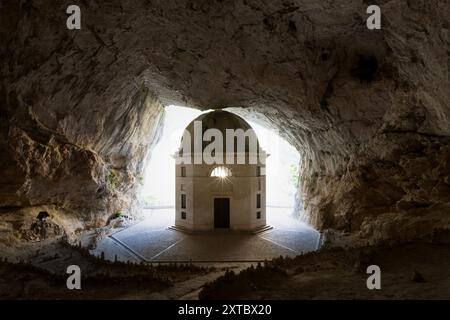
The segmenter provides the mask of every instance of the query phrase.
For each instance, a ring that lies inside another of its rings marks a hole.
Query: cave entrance
[[[173,156],[175,152],[179,147],[183,131],[190,122],[199,116],[202,112],[195,109],[176,106],[166,106],[162,133],[158,142],[153,149],[146,165],[143,184],[140,197],[143,208],[143,217],[159,225],[173,225],[175,214],[176,189],[175,182],[175,160]],[[247,117],[242,115],[255,131],[262,148],[270,155],[266,160],[266,197],[267,223],[275,227],[281,224],[285,225],[291,223],[292,215],[295,206],[299,169],[300,157],[299,152],[273,129],[260,124]]]
[[[153,148],[147,164],[141,193],[143,221],[132,225],[117,232],[110,236],[114,244],[99,245],[109,257],[117,255],[122,261],[132,259],[143,262],[237,262],[262,261],[281,256],[294,256],[317,249],[319,238],[318,232],[292,216],[296,195],[300,157],[298,151],[272,130],[253,121],[244,115],[242,116],[255,131],[262,149],[271,155],[265,161],[266,171],[255,169],[250,178],[256,179],[265,173],[266,189],[266,220],[270,227],[242,232],[223,228],[217,228],[203,232],[188,232],[174,226],[176,217],[182,220],[189,220],[189,207],[191,199],[185,192],[189,186],[184,184],[176,191],[176,176],[187,176],[189,168],[175,172],[175,151],[179,149],[181,138],[187,125],[202,113],[198,110],[168,105],[165,109],[165,115],[163,129],[158,142]],[[234,195],[228,196],[230,190],[221,190],[213,196],[216,198],[229,198],[227,202],[217,203],[218,226],[227,227],[233,223],[230,215],[237,210],[250,210],[255,222],[262,218],[264,203],[261,198],[261,193],[255,192],[251,206],[236,206],[238,197]],[[220,166],[210,171],[205,171],[205,175],[212,175],[215,179],[223,180],[238,176],[238,172]],[[179,201],[180,212],[175,211],[175,201]],[[202,213],[214,214],[214,210],[207,210]]]

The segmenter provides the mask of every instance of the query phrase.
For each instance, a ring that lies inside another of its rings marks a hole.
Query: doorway
[[[228,198],[215,198],[214,201],[214,227],[217,228],[229,228],[230,226],[230,199]]]

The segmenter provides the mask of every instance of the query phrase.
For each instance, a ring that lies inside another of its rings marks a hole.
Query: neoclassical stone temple
[[[176,160],[176,212],[175,227],[195,231],[229,228],[233,230],[250,231],[257,230],[266,226],[266,211],[265,207],[266,197],[265,159],[267,155],[260,147],[256,149],[256,161],[250,161],[251,155],[255,156],[249,145],[251,141],[248,135],[245,141],[245,148],[244,152],[237,147],[238,139],[234,137],[235,141],[232,153],[227,147],[227,129],[240,130],[253,135],[257,145],[259,145],[256,135],[249,124],[239,116],[226,111],[212,111],[199,116],[188,125],[185,132],[189,133],[191,148],[187,154],[182,145],[175,155]],[[203,141],[200,148],[196,150],[194,146],[194,137],[203,137],[207,129],[217,129],[222,135],[223,154],[214,154],[216,158],[224,160],[211,163],[203,158],[200,163],[194,160],[198,153],[208,154],[208,142]],[[237,160],[239,156],[245,157],[245,164],[239,164]],[[234,159],[232,164],[226,159]]]

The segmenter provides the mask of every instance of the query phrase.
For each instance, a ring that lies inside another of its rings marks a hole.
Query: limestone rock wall
[[[50,204],[90,212],[112,212],[129,204],[135,180],[141,169],[142,161],[158,134],[162,105],[177,104],[205,109],[234,107],[275,127],[301,151],[303,161],[299,197],[304,199],[304,216],[319,228],[335,228],[362,233],[367,237],[379,239],[401,235],[400,224],[412,236],[446,226],[449,182],[448,139],[450,133],[449,78],[449,26],[450,6],[448,0],[403,0],[377,1],[382,10],[382,30],[372,31],[365,27],[367,1],[358,0],[336,1],[297,0],[281,1],[238,0],[234,1],[145,0],[81,1],[82,30],[72,31],[65,29],[67,0],[51,3],[42,0],[6,1],[1,3],[1,155],[1,174],[5,177],[0,186],[0,206],[24,206]],[[427,231],[412,226],[418,218],[430,221]]]
[[[163,117],[163,107],[154,95],[133,72],[133,61],[122,61],[90,32],[76,40],[63,28],[58,25],[59,21],[65,23],[65,9],[60,19],[53,12],[55,8],[45,2],[26,1],[22,2],[8,1],[2,4],[2,21],[6,21],[2,34],[2,41],[6,41],[6,46],[2,46],[2,67],[0,161],[0,205],[3,209],[3,215],[14,212],[18,215],[27,208],[34,208],[35,214],[44,209],[55,217],[72,215],[84,223],[84,228],[104,225],[109,218],[119,212],[126,214],[133,210],[136,199],[136,191],[142,178],[143,164],[152,146],[157,140]],[[28,219],[36,219],[30,214]],[[18,216],[18,225],[22,223]]]

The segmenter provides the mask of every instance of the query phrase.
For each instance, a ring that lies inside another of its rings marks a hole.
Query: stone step
[[[269,225],[267,225],[256,229],[252,231],[252,234],[260,234],[273,229],[273,227]]]
[[[254,234],[254,235],[263,233],[272,229],[273,229],[273,227],[269,225],[265,225],[267,226],[260,227],[256,229],[247,231],[239,230],[221,229],[217,229],[201,231],[191,230],[175,226],[172,226],[168,227],[168,229],[185,233],[190,234],[197,234],[216,233],[220,233],[241,234]]]

